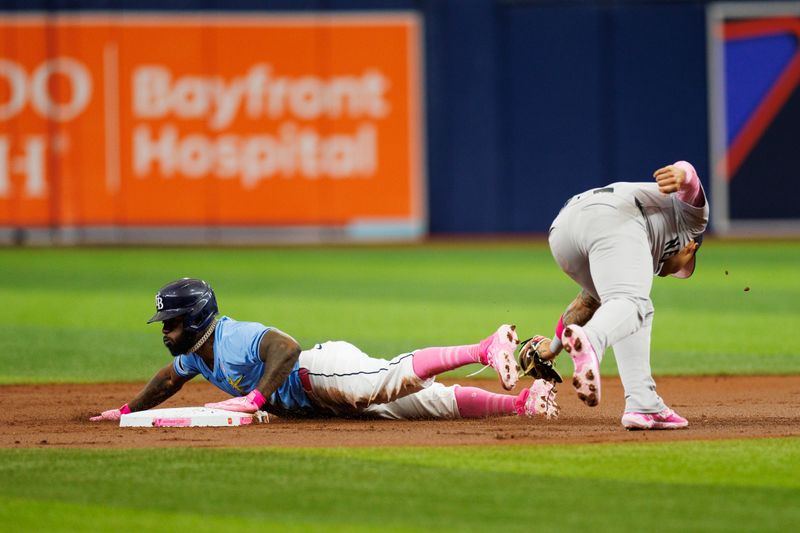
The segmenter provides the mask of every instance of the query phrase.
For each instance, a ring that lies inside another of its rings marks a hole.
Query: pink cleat
[[[556,393],[554,384],[541,379],[537,379],[530,388],[524,390],[520,393],[515,402],[517,413],[521,416],[526,416],[530,417],[539,416],[543,416],[549,419],[557,418],[559,413],[559,407],[556,402]]]
[[[629,430],[662,429],[676,429],[688,427],[688,421],[676,413],[672,409],[668,408],[660,412],[654,413],[626,412],[623,416],[621,421],[623,426]]]
[[[582,327],[573,324],[566,327],[562,336],[562,343],[565,349],[570,355],[574,364],[573,385],[577,392],[579,399],[588,406],[593,407],[599,405],[601,394],[599,360]]]
[[[501,325],[494,334],[480,342],[481,363],[493,367],[498,373],[503,387],[507,390],[512,390],[518,381],[519,367],[514,357],[517,346],[519,342],[515,325]]]

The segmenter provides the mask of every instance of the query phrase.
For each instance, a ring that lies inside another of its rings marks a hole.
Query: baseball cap
[[[693,255],[687,264],[677,272],[676,272],[671,276],[682,279],[689,278],[693,273],[695,269],[697,253],[703,241],[703,235],[702,233],[694,237],[694,240],[698,245]]]

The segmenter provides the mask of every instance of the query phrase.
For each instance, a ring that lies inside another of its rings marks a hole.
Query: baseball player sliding
[[[671,429],[687,427],[688,421],[669,408],[657,393],[650,369],[650,341],[654,310],[650,297],[653,275],[687,278],[694,272],[697,251],[707,225],[709,209],[698,175],[691,163],[681,161],[654,171],[655,183],[615,183],[579,194],[569,199],[552,224],[549,239],[552,254],[563,271],[583,288],[558,321],[553,342],[543,341],[538,353],[545,359],[553,358],[563,348],[571,355],[574,365],[573,384],[581,400],[589,406],[596,406],[601,398],[600,362],[607,347],[613,346],[626,401],[622,424],[627,429]]]
[[[448,419],[510,415],[554,417],[558,414],[553,383],[539,379],[516,395],[495,394],[475,387],[447,386],[434,382],[435,375],[471,363],[479,363],[495,368],[505,390],[511,390],[519,378],[514,352],[519,342],[514,326],[504,325],[478,344],[437,348],[426,348],[400,355],[389,361],[370,357],[350,343],[338,341],[322,343],[303,351],[293,338],[277,329],[253,322],[240,322],[226,316],[219,316],[214,290],[203,280],[184,278],[163,286],[156,295],[156,313],[148,322],[162,322],[163,343],[175,359],[157,373],[137,396],[118,409],[105,411],[91,421],[118,420],[122,414],[149,409],[160,404],[180,390],[183,384],[199,374],[234,398],[205,406],[241,412],[263,410],[280,415],[311,416],[360,416],[396,419],[439,418]]]

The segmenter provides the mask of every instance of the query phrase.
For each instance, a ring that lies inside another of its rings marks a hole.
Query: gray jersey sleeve
[[[709,207],[706,198],[705,192],[701,185],[701,190],[703,202],[702,206],[698,207],[682,202],[675,193],[670,195],[673,203],[675,215],[679,231],[689,233],[690,239],[696,237],[704,232],[707,226],[709,215]]]
[[[645,227],[653,259],[654,275],[659,273],[665,259],[679,252],[690,240],[694,239],[705,231],[708,222],[709,210],[704,189],[703,192],[703,206],[697,207],[687,204],[678,199],[676,194],[665,194],[660,192],[656,183],[638,183],[616,182],[607,187],[613,187],[615,193],[625,196],[635,203],[645,220]]]

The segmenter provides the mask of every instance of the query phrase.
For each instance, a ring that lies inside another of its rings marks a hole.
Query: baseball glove
[[[554,368],[552,360],[546,360],[542,359],[537,349],[545,337],[537,335],[532,338],[520,343],[521,347],[519,354],[519,364],[522,376],[530,376],[536,379],[541,379],[553,383],[561,383],[562,379],[558,371]]]

